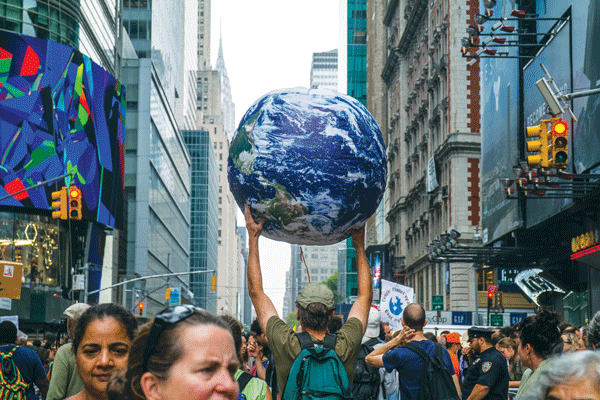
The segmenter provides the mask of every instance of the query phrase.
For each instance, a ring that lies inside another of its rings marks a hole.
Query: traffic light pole
[[[121,282],[99,289],[87,293],[87,280],[84,287],[84,298],[86,303],[89,295],[95,294],[100,292],[106,290],[121,286],[130,283],[143,280],[158,278],[177,276],[207,273],[211,273],[216,274],[216,270],[208,270],[204,271],[196,271],[173,273],[153,275],[136,278]]]
[[[65,178],[65,177],[72,176],[75,174],[73,173],[68,173],[46,181],[40,182],[32,186],[13,193],[0,197],[0,201],[14,196],[19,194],[36,188]]]

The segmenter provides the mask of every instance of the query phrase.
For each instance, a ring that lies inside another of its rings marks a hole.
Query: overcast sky
[[[338,48],[339,34],[339,0],[305,0],[298,2],[287,0],[212,0],[212,42],[211,51],[212,63],[214,67],[218,51],[220,24],[222,25],[224,59],[230,81],[233,100],[235,104],[236,127],[246,110],[261,96],[276,89],[300,86],[308,87],[310,80],[310,68],[312,53],[327,51]],[[260,237],[260,253],[265,292],[270,296],[281,317],[285,290],[285,273],[290,267],[290,245]],[[238,213],[238,225],[244,226],[243,214]]]

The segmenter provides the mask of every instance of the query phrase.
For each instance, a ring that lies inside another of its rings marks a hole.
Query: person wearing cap
[[[279,316],[271,300],[264,292],[260,265],[258,243],[265,220],[255,221],[250,212],[249,208],[246,204],[244,212],[248,234],[248,256],[247,273],[249,294],[257,314],[257,318],[266,335],[275,363],[279,393],[283,395],[292,364],[301,351],[300,343],[295,333]],[[370,268],[365,254],[364,237],[365,231],[364,226],[360,230],[352,232],[352,240],[356,253],[358,293],[357,298],[349,312],[346,323],[336,333],[335,351],[342,363],[350,381],[352,381],[358,352],[366,328],[372,300],[372,290]],[[322,343],[327,333],[327,327],[333,315],[335,306],[333,293],[326,285],[319,283],[310,283],[303,286],[296,298],[297,317],[302,331],[309,333],[314,343]]]
[[[45,400],[61,400],[79,393],[84,390],[84,385],[77,371],[75,355],[73,354],[71,343],[67,343],[58,349],[54,358],[50,374],[50,386]],[[69,337],[73,337],[78,318],[89,308],[89,305],[84,303],[78,303],[72,305],[65,309],[64,314],[67,318],[67,329]]]
[[[445,346],[448,351],[450,355],[455,372],[460,382],[460,369],[458,357],[458,353],[461,349],[461,338],[459,333],[454,332],[450,332],[445,335]]]
[[[490,329],[474,327],[468,330],[469,340],[469,344],[477,358],[466,370],[462,388],[462,400],[499,399],[506,400],[508,397],[509,376],[507,363],[504,357],[495,347],[491,342],[494,331]]]
[[[359,351],[359,359],[365,356],[375,349],[385,344],[385,341],[381,339],[382,330],[381,317],[381,313],[377,309],[372,307],[369,313],[367,327],[361,342],[361,351]],[[380,377],[379,388],[377,399],[380,400],[386,399],[391,400],[397,398],[398,381],[396,372],[386,372],[384,368],[380,368],[379,371]],[[356,389],[357,382],[356,380],[353,385]],[[356,399],[361,397],[357,397],[355,391],[354,398]],[[357,367],[360,365],[357,362]],[[365,383],[363,380],[361,383]]]

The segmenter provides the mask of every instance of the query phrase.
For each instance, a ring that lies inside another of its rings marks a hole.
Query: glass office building
[[[347,6],[347,93],[361,102],[366,107],[367,86],[366,82],[367,76],[367,24],[366,20],[367,8],[367,0],[349,0]]]
[[[190,262],[190,271],[202,271],[217,270],[218,262],[217,251],[218,229],[218,194],[219,180],[216,156],[210,138],[209,131],[181,131],[191,158],[191,178],[192,178],[190,203],[191,207]],[[216,300],[216,291],[210,291],[211,273],[206,274],[196,274],[190,276],[190,289],[194,296],[194,304],[215,314],[217,307]]]

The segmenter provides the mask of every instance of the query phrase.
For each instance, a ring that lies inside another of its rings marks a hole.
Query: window
[[[219,160],[222,161],[223,159],[223,154],[221,153],[219,153]]]

